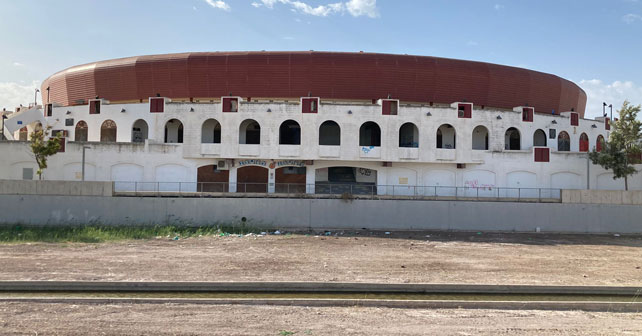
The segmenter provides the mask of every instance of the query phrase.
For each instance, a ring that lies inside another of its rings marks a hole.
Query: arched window
[[[567,132],[563,131],[559,133],[558,138],[558,151],[570,151],[570,137]]]
[[[381,134],[380,127],[374,122],[369,121],[362,124],[360,128],[359,135],[359,146],[372,146],[377,147],[381,146]]]
[[[473,130],[472,137],[472,150],[489,150],[489,141],[488,130],[485,126],[479,125]]]
[[[279,145],[300,145],[301,141],[301,129],[299,123],[293,120],[286,120],[280,125],[279,132]]]
[[[341,142],[341,134],[340,127],[335,121],[329,120],[322,123],[319,129],[319,145],[332,146],[339,146]]]
[[[580,136],[579,141],[579,151],[582,152],[588,152],[589,150],[589,139],[587,134],[586,133],[582,133]]]
[[[25,127],[22,127],[19,131],[19,141],[27,141],[29,140],[28,135],[28,129],[25,125]]]
[[[604,137],[602,135],[598,135],[597,139],[596,140],[596,147],[595,147],[597,152],[601,152],[604,144]]]
[[[221,126],[219,122],[215,119],[209,119],[204,122],[202,126],[201,141],[203,143],[221,143]]]
[[[539,147],[543,147],[547,146],[547,139],[546,134],[543,130],[539,129],[538,129],[534,132],[533,137],[533,145]]]
[[[448,124],[442,124],[438,129],[436,134],[437,138],[436,147],[444,149],[456,149],[456,133],[455,129],[452,125]]]
[[[248,119],[243,121],[240,125],[239,130],[239,144],[260,144],[260,140],[261,130],[260,126],[256,120]]]
[[[399,147],[412,148],[418,148],[418,142],[419,138],[418,135],[418,129],[415,124],[409,122],[404,124],[400,127],[399,134]]]
[[[141,143],[145,142],[146,139],[148,139],[148,125],[145,120],[141,119],[137,119],[134,123],[132,127],[132,140],[130,141],[137,143]]]
[[[100,137],[100,141],[103,142],[116,142],[117,136],[117,127],[116,123],[112,120],[107,119],[103,122],[101,126]]]
[[[74,137],[74,141],[80,142],[84,142],[88,141],[88,126],[86,122],[81,120],[76,124],[75,128]]]
[[[183,143],[183,134],[184,130],[182,122],[177,119],[171,119],[166,123],[164,131],[164,143]]]
[[[505,132],[505,149],[508,150],[520,150],[521,148],[521,137],[519,132],[516,128],[512,127]]]

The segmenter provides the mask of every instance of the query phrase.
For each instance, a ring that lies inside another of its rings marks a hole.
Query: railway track
[[[320,306],[359,306],[401,308],[435,308],[568,310],[623,312],[642,312],[642,287],[566,286],[482,285],[414,284],[331,283],[297,282],[96,282],[74,281],[0,281],[0,302],[28,302],[82,304],[151,304],[266,305]]]

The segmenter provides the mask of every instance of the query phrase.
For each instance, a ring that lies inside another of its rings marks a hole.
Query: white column
[[[275,193],[275,176],[276,170],[271,168],[267,168],[269,169],[268,178],[268,193]]]
[[[315,194],[316,171],[316,170],[314,166],[306,166],[306,193],[309,194]]]
[[[238,168],[236,167],[231,167],[229,171],[229,181],[228,179],[229,185],[229,192],[237,192],[237,172]]]

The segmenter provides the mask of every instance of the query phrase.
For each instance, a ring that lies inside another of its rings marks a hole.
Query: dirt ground
[[[453,233],[391,233],[349,232],[336,236],[334,231],[331,236],[319,235],[288,235],[207,237],[172,240],[166,237],[149,240],[94,244],[69,243],[65,244],[0,244],[0,280],[73,280],[156,281],[325,281],[348,282],[415,283],[529,284],[538,285],[615,285],[642,286],[642,236],[613,236],[517,234]]]
[[[297,336],[312,335],[495,335],[642,335],[642,314],[627,314],[568,311],[529,311],[463,310],[457,309],[439,310],[341,307],[222,306],[190,305],[83,305],[0,303],[0,334],[5,335],[293,335]]]

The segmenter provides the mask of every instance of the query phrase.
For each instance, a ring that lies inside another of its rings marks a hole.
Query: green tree
[[[49,126],[45,129],[40,129],[33,131],[30,137],[31,142],[30,146],[39,168],[37,172],[40,181],[42,178],[43,171],[47,168],[47,158],[57,153],[60,148],[60,144],[61,134],[52,137],[48,137],[50,128]]]
[[[594,164],[598,164],[608,170],[612,170],[614,175],[613,179],[624,178],[625,184],[625,189],[628,190],[628,176],[638,173],[634,165],[640,163],[640,155],[642,147],[642,123],[636,118],[641,109],[641,105],[633,106],[626,100],[619,112],[620,118],[616,121],[611,123],[612,127],[612,131],[608,140],[602,144],[602,150],[598,153],[595,148],[588,156]]]

